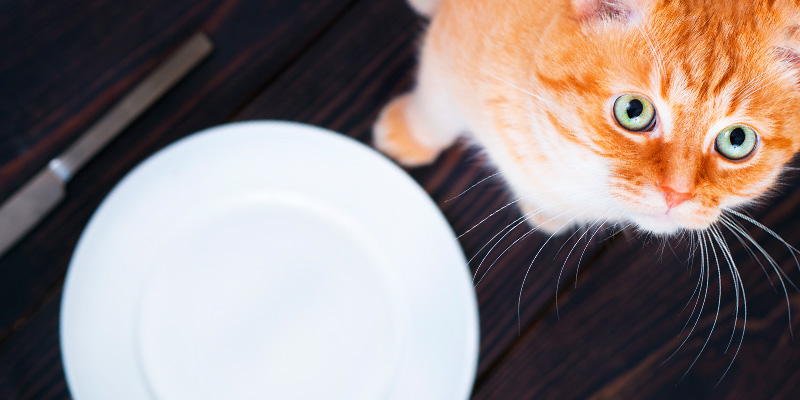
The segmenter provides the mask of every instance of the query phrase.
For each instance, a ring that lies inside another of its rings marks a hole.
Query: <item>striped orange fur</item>
[[[429,162],[461,134],[468,134],[489,156],[534,222],[551,233],[591,221],[631,222],[647,232],[670,234],[686,229],[704,229],[718,220],[722,209],[742,207],[770,191],[785,165],[800,148],[800,6],[796,0],[415,0],[411,3],[422,13],[433,15],[424,39],[416,88],[385,109],[375,126],[375,144],[403,164],[416,165]],[[630,92],[651,100],[656,112],[654,129],[644,132],[627,131],[615,119],[613,109],[616,98]],[[750,126],[757,134],[757,143],[751,157],[732,162],[717,151],[714,138],[732,123]]]

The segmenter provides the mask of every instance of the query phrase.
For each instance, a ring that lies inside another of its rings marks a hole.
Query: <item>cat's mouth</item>
[[[631,222],[635,223],[639,229],[658,234],[670,235],[684,231],[702,230],[707,228],[716,221],[719,213],[709,209],[670,209],[666,211],[652,212],[632,212],[629,214]]]
[[[676,216],[673,212],[668,211],[665,213],[632,213],[631,218],[638,228],[652,233],[661,234],[671,234],[676,233],[686,228],[681,224]]]

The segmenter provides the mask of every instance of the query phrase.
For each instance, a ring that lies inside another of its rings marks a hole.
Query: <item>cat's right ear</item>
[[[598,22],[612,22],[635,23],[641,20],[651,0],[572,0],[572,5],[575,18],[579,21],[587,23]]]
[[[787,30],[785,37],[775,48],[775,54],[779,60],[784,66],[789,68],[798,79],[798,83],[800,83],[800,24]]]

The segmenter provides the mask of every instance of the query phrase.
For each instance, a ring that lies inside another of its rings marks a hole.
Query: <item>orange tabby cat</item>
[[[409,0],[417,11],[432,18],[424,41],[416,88],[386,106],[375,127],[375,145],[409,167],[429,163],[461,134],[469,134],[485,150],[519,200],[531,223],[553,233],[591,221],[631,222],[644,231],[665,234],[706,228],[721,218],[723,211],[743,206],[767,192],[800,145],[800,8],[795,0]]]

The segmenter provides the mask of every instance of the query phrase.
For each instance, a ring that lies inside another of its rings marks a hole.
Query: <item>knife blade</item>
[[[77,172],[95,155],[203,60],[213,50],[213,44],[204,33],[196,33],[184,43],[153,71],[148,75],[84,133],[76,141],[6,200],[0,207],[0,257],[19,240],[39,223],[66,196],[66,185]]]

